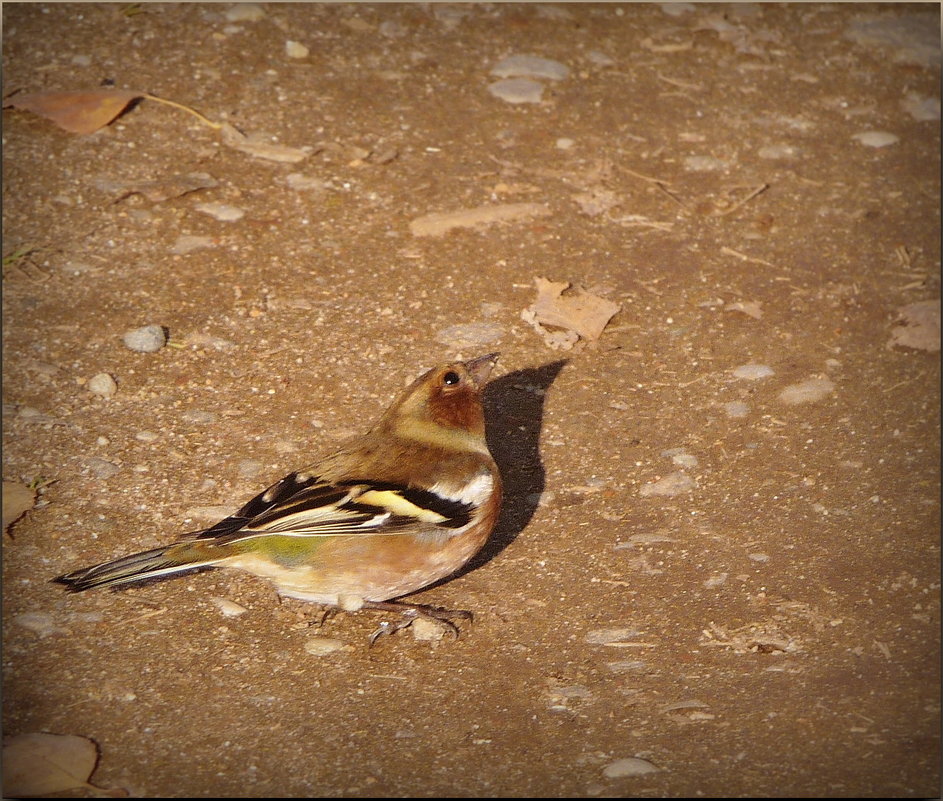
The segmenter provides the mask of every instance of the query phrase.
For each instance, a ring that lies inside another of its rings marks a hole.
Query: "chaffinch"
[[[207,566],[238,568],[271,580],[281,595],[352,611],[363,607],[401,612],[399,624],[384,623],[372,637],[409,625],[418,615],[444,619],[471,614],[390,601],[420,589],[457,571],[485,544],[498,516],[501,500],[501,477],[486,443],[481,393],[499,354],[490,354],[465,362],[452,362],[432,369],[411,383],[368,433],[347,441],[334,453],[288,475],[246,503],[239,511],[209,528],[187,535],[175,543],[69,573],[53,579],[73,592],[126,583]]]

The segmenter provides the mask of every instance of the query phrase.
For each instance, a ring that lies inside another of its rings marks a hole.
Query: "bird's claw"
[[[460,635],[460,629],[453,621],[454,617],[473,621],[473,616],[471,612],[464,610],[452,610],[423,605],[393,602],[366,602],[362,608],[397,612],[400,616],[398,620],[391,622],[386,620],[381,622],[378,627],[368,638],[371,647],[379,640],[411,625],[416,620],[420,618],[435,620],[446,625],[457,640]]]

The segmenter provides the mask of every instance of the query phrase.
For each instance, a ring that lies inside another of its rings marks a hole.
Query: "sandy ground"
[[[3,94],[115,86],[180,102],[249,136],[249,152],[187,112],[145,99],[93,135],[75,135],[26,110],[3,111],[3,480],[42,490],[3,541],[3,734],[42,732],[90,737],[100,753],[92,784],[136,795],[211,796],[936,796],[940,777],[939,353],[940,189],[938,6],[296,5],[6,4],[3,9]],[[268,583],[246,574],[212,570],[121,591],[68,595],[48,580],[66,571],[166,542],[233,510],[263,487],[371,423],[405,382],[437,361],[502,351],[487,402],[490,441],[508,489],[494,538],[463,574],[413,597],[476,614],[458,640],[405,630],[368,648],[378,616],[364,612],[324,618],[316,606],[281,602]],[[598,340],[538,330],[520,316],[535,300],[534,277],[569,283],[620,307]],[[122,335],[146,324],[166,327],[171,342],[153,354],[130,351]],[[529,76],[490,73],[511,54],[542,57]],[[510,102],[495,82],[533,80],[510,87],[539,102]],[[117,382],[110,398],[90,391],[101,372]],[[318,657],[312,638],[340,647]]]

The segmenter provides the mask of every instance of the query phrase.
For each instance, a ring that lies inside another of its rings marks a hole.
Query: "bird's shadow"
[[[545,472],[540,458],[539,443],[545,394],[567,361],[560,360],[539,367],[517,370],[491,381],[485,389],[484,398],[488,445],[501,473],[504,492],[502,507],[495,529],[485,546],[460,570],[446,580],[459,576],[485,565],[516,539],[534,515],[545,486]]]

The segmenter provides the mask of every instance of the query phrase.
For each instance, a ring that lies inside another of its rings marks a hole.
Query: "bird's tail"
[[[53,579],[54,582],[65,585],[70,592],[79,592],[94,588],[128,583],[212,565],[220,561],[219,555],[207,556],[206,551],[194,544],[185,542],[141,552],[100,564],[77,570]]]

